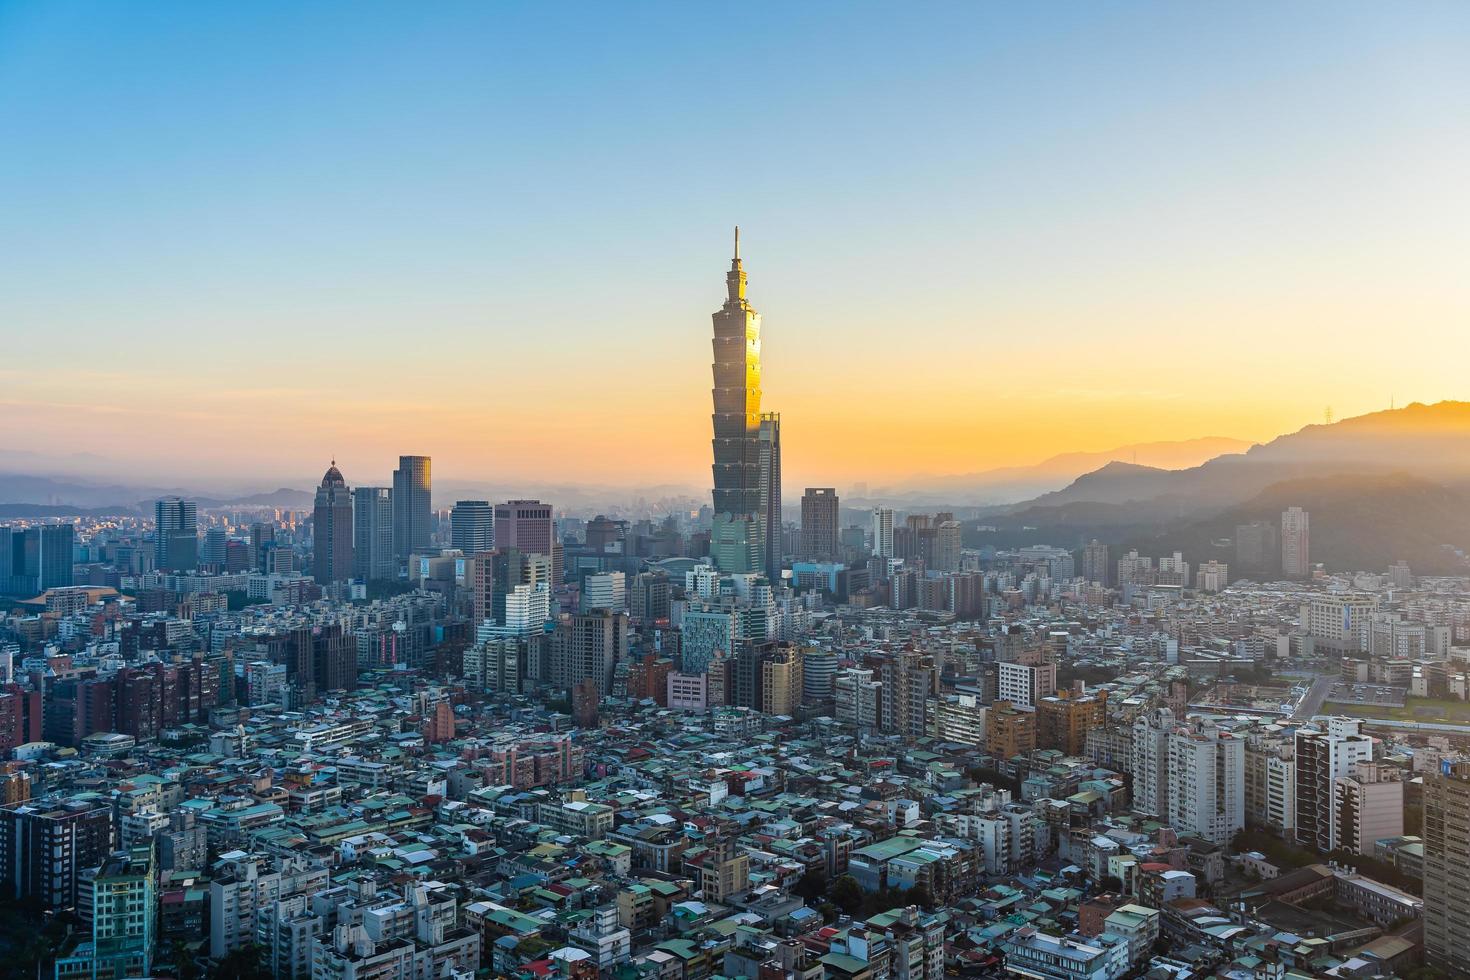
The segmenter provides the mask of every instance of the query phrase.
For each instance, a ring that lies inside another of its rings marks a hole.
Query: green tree
[[[264,965],[264,950],[256,944],[246,944],[230,952],[216,964],[212,977],[216,980],[271,980],[271,973]]]
[[[862,888],[855,879],[847,874],[836,879],[829,891],[829,899],[847,914],[852,915],[863,909],[865,897]]]
[[[827,889],[827,879],[825,873],[819,870],[807,870],[792,888],[792,894],[811,902],[824,895]]]

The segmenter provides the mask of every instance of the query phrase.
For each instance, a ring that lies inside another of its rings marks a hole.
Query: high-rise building
[[[318,584],[324,585],[345,580],[353,576],[354,546],[353,518],[354,510],[352,495],[341,473],[333,460],[316,491],[313,513],[313,576]]]
[[[1104,586],[1109,584],[1109,557],[1108,546],[1094,538],[1083,548],[1082,561],[1082,577],[1089,582]]]
[[[798,647],[782,646],[763,655],[760,663],[761,677],[761,701],[759,708],[765,714],[781,716],[795,716],[802,702],[804,684],[803,661]]]
[[[864,668],[848,668],[837,676],[833,684],[835,718],[843,724],[865,730],[876,729],[880,724],[882,707],[881,682],[874,679],[873,670]]]
[[[763,523],[760,504],[761,350],[760,317],[746,299],[747,278],[739,254],[739,234],[736,228],[734,257],[727,277],[727,297],[720,310],[713,313],[713,441],[713,518],[711,554],[724,572],[743,573],[762,569],[766,552],[760,537]]]
[[[353,508],[353,576],[365,581],[397,578],[397,565],[394,548],[394,514],[391,487],[359,487],[352,492]]]
[[[1160,707],[1134,720],[1131,745],[1131,770],[1133,778],[1133,809],[1139,813],[1162,818],[1168,814],[1169,800],[1169,738],[1176,726],[1175,714],[1168,707]]]
[[[74,523],[36,525],[25,528],[0,526],[0,592],[31,596],[55,587],[72,586],[73,580]]]
[[[551,643],[551,681],[557,687],[570,690],[580,683],[590,681],[600,697],[611,694],[614,672],[617,664],[627,659],[628,635],[626,614],[598,610],[565,617],[557,624]]]
[[[1017,708],[1008,701],[1000,700],[994,702],[986,713],[986,752],[998,760],[1006,760],[1021,756],[1029,756],[1036,746],[1035,714],[1031,711]]]
[[[1041,699],[1055,693],[1057,668],[1055,663],[1026,664],[1010,661],[1001,661],[997,666],[999,698],[1023,707],[1034,708]]]
[[[432,477],[430,456],[399,456],[399,467],[394,471],[392,500],[393,512],[393,532],[395,561],[405,565],[413,554],[427,551],[432,543],[431,502]]]
[[[185,571],[197,569],[198,564],[197,507],[195,502],[176,497],[166,497],[155,502],[155,523],[154,564],[157,569],[171,571]]]
[[[914,651],[902,651],[895,654],[883,663],[881,672],[882,692],[882,722],[884,730],[912,737],[922,737],[928,734],[928,712],[931,698],[938,694],[940,670],[931,656]]]
[[[1465,872],[1470,866],[1470,762],[1444,763],[1439,772],[1425,773],[1423,781],[1423,908],[1424,944],[1428,963],[1455,976],[1470,976],[1470,944],[1464,941],[1470,933],[1470,876]]]
[[[872,514],[873,556],[879,558],[891,558],[896,557],[894,549],[894,513],[892,509],[879,507],[874,507]]]
[[[806,488],[801,503],[801,556],[807,560],[832,561],[838,557],[839,498],[834,488]]]
[[[224,564],[227,539],[227,535],[225,527],[218,525],[212,525],[206,529],[201,554],[201,560],[203,564],[218,571]]]
[[[1239,573],[1261,577],[1271,577],[1279,569],[1281,553],[1278,529],[1274,523],[1259,521],[1235,527],[1235,564]]]
[[[1281,520],[1281,566],[1282,574],[1288,577],[1306,577],[1310,572],[1309,531],[1309,513],[1300,507],[1292,506],[1283,512]]]
[[[1221,592],[1229,585],[1229,569],[1227,564],[1212,559],[1199,565],[1196,571],[1195,586],[1197,590],[1205,592]]]
[[[1094,695],[1070,696],[1065,697],[1051,696],[1042,697],[1036,704],[1037,744],[1039,748],[1060,750],[1070,756],[1081,756],[1085,749],[1087,733],[1092,729],[1103,727],[1107,720],[1107,691],[1101,691]]]
[[[761,545],[764,553],[763,568],[769,580],[774,584],[780,577],[783,556],[782,539],[782,495],[780,417],[779,413],[764,413],[760,415],[759,442],[759,466]]]
[[[545,555],[551,563],[550,582],[553,588],[562,581],[561,546],[556,534],[552,505],[538,500],[512,500],[495,506],[493,519],[494,547],[502,551],[513,548],[524,552]]]
[[[1338,814],[1334,805],[1336,796],[1336,780],[1353,774],[1358,764],[1371,762],[1373,758],[1373,738],[1362,731],[1363,720],[1342,716],[1316,720],[1312,726],[1298,729],[1295,735],[1296,784],[1295,791],[1295,833],[1297,842],[1325,854],[1339,848]]]
[[[255,522],[250,525],[250,555],[251,567],[259,571],[266,572],[270,570],[269,563],[269,552],[275,547],[275,525],[267,522]]]
[[[952,519],[943,519],[935,522],[933,543],[926,558],[928,571],[957,572],[960,568],[962,545],[962,528],[960,523]]]
[[[110,854],[100,866],[83,872],[79,888],[79,912],[83,922],[91,925],[91,942],[79,944],[72,954],[58,957],[56,969],[57,976],[149,976],[157,934],[158,905],[155,894],[156,868],[153,843],[149,842],[132,845],[127,851]]]
[[[451,533],[451,546],[468,556],[494,548],[493,521],[493,509],[487,500],[464,500],[456,502],[450,514]]]
[[[1168,750],[1169,770],[1168,823],[1182,835],[1196,836],[1222,845],[1244,826],[1245,741],[1241,738],[1212,726],[1200,724],[1178,729],[1169,735]]]
[[[624,572],[614,571],[589,574],[585,577],[580,598],[582,611],[589,611],[601,609],[617,612],[625,612],[627,608],[626,578]]]
[[[1335,849],[1344,850],[1356,855],[1373,856],[1377,840],[1402,836],[1404,832],[1404,789],[1400,769],[1387,763],[1375,762],[1358,762],[1350,774],[1335,778],[1333,800]]]
[[[32,802],[0,808],[0,879],[5,882],[12,897],[37,900],[43,908],[54,910],[74,908],[78,905],[78,885],[83,872],[100,866],[112,847],[112,810],[106,803],[95,799],[73,799],[64,801]]]

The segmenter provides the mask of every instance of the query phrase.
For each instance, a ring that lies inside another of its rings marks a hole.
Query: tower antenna
[[[740,231],[737,224],[734,228],[734,259],[738,261],[740,257]]]

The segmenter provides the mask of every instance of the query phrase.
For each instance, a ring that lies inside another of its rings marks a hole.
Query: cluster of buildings
[[[1464,974],[1470,910],[1470,729],[1453,712],[1470,694],[1470,579],[1416,577],[1401,563],[1383,573],[1333,574],[1309,564],[1306,513],[1236,529],[1236,565],[1117,552],[1098,542],[996,549],[955,513],[844,512],[835,488],[806,488],[795,525],[782,514],[780,415],[761,410],[759,316],[749,304],[737,242],[724,304],[714,315],[712,505],[663,515],[568,515],[539,500],[463,500],[434,511],[428,457],[402,456],[390,487],[351,487],[333,463],[307,512],[246,512],[165,498],[151,515],[0,527],[5,604],[0,622],[0,881],[16,901],[75,923],[37,967],[59,978],[199,975],[246,963],[275,977],[344,980],[496,977],[619,980],[872,980],[1011,975],[1069,980],[1395,976],[1423,964]]]

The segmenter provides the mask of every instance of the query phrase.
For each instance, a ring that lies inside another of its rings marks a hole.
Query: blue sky
[[[152,465],[269,466],[314,473],[329,445],[360,469],[386,470],[397,451],[430,451],[463,474],[561,469],[574,479],[706,479],[709,312],[718,304],[732,223],[742,224],[754,301],[766,316],[767,389],[812,480],[972,470],[1135,440],[1213,434],[1263,438],[1317,419],[1330,402],[1341,416],[1398,399],[1454,397],[1462,355],[1469,301],[1463,267],[1470,227],[1470,6],[1351,4],[77,4],[0,2],[0,320],[4,325],[2,449],[55,447],[148,458]],[[628,448],[656,423],[670,442],[630,471]],[[123,434],[166,427],[179,439],[120,450]]]

